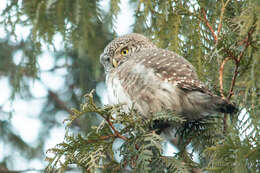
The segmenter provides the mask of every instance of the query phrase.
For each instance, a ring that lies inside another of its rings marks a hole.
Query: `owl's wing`
[[[205,86],[198,78],[196,71],[192,64],[185,59],[179,55],[173,52],[162,49],[156,49],[148,50],[148,49],[136,54],[135,58],[134,58],[137,63],[139,59],[139,62],[143,64],[146,68],[152,68],[155,73],[158,77],[171,83],[172,83],[180,88],[180,89],[188,91],[199,91],[204,93],[211,94],[211,93]]]

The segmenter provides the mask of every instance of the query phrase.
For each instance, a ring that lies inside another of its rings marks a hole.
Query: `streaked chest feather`
[[[129,105],[132,105],[132,102],[128,94],[126,93],[124,88],[123,88],[121,83],[119,79],[114,75],[108,75],[106,76],[106,80],[108,95],[108,99],[110,104],[117,104],[121,103]]]
[[[138,64],[131,68],[124,68],[124,72],[119,69],[108,74],[106,80],[110,104],[126,103],[125,109],[126,111],[133,106],[133,102],[136,109],[139,110],[142,114],[146,115],[150,112],[156,112],[160,111],[164,108],[168,109],[172,109],[172,107],[176,107],[179,103],[179,97],[176,91],[176,86],[168,81],[163,81],[155,74],[151,68],[145,68],[142,64]]]

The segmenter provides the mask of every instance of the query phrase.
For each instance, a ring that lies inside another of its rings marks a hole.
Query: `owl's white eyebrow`
[[[128,46],[125,46],[120,49],[121,50],[128,48]]]

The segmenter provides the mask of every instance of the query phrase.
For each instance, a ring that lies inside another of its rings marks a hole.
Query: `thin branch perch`
[[[108,124],[112,129],[114,132],[114,134],[115,136],[120,138],[126,141],[128,139],[126,137],[121,135],[115,128],[111,121],[110,122],[109,116],[106,120]]]
[[[224,59],[220,67],[219,72],[219,77],[220,89],[220,93],[223,99],[225,98],[223,91],[223,78],[224,66],[228,60],[229,61],[231,58],[232,57],[228,57]]]
[[[248,32],[247,37],[241,42],[240,42],[242,46],[244,43],[244,50],[237,56],[234,55],[230,50],[225,48],[224,50],[228,55],[230,57],[228,57],[223,60],[219,70],[219,75],[220,91],[222,98],[225,98],[223,91],[223,76],[224,66],[228,60],[233,59],[235,63],[235,67],[231,83],[229,91],[227,98],[229,101],[234,93],[233,92],[237,77],[239,72],[239,68],[240,62],[245,53],[245,52],[251,43],[251,37],[253,33],[255,30],[255,26],[253,26]],[[223,125],[224,123],[224,132],[226,132],[227,126],[227,114],[224,114]]]
[[[222,5],[221,12],[220,16],[219,23],[217,31],[217,38],[222,28],[222,23],[225,9],[230,0],[227,0],[225,4],[224,1],[225,0],[222,0]]]
[[[241,52],[237,58],[235,58],[236,61],[235,66],[236,64],[235,69],[232,79],[232,82],[230,87],[229,94],[227,98],[229,100],[230,100],[233,94],[233,91],[235,84],[238,73],[238,70],[240,63],[241,60],[244,55],[245,52],[251,43],[251,36],[252,34],[255,30],[255,26],[253,27],[249,30],[247,37],[242,41],[242,45],[243,43],[244,45],[245,46],[243,51]]]
[[[218,39],[217,36],[214,31],[214,30],[207,19],[205,10],[203,7],[201,10],[203,14],[204,21],[206,24],[206,25],[209,29],[210,30],[212,35],[214,39],[214,41],[216,44]]]

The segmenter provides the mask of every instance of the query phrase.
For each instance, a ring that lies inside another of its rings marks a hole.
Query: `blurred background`
[[[177,1],[153,0],[142,1],[134,0],[79,0],[75,1],[65,0],[1,0],[0,7],[0,173],[37,172],[42,172],[48,163],[44,160],[47,149],[62,141],[65,134],[65,129],[63,121],[70,113],[72,108],[79,108],[85,94],[95,89],[95,100],[98,105],[107,104],[106,92],[104,81],[104,72],[99,62],[99,56],[108,43],[117,36],[133,32],[143,33],[148,36],[160,47],[172,50],[183,56],[193,63],[201,80],[207,84],[209,88],[219,94],[218,71],[223,59],[227,56],[222,50],[227,47],[238,55],[244,48],[235,44],[247,37],[248,30],[256,25],[256,31],[253,39],[259,38],[259,24],[260,12],[259,0],[227,1],[225,14],[223,8],[224,1],[213,0],[209,1],[199,0],[190,1],[182,0]],[[259,99],[259,54],[259,50],[254,47],[247,50],[241,62],[239,77],[236,82],[236,87],[233,98],[239,106],[244,108],[244,114],[249,113],[255,120],[254,128],[258,131]],[[75,121],[72,129],[76,132],[87,134],[93,125],[97,125],[101,121],[98,117],[90,119],[86,116]],[[207,19],[216,31],[219,22],[219,16],[224,14],[222,30],[219,35],[219,41],[216,46],[213,38],[203,17],[202,9],[207,11]],[[228,93],[235,65],[230,62],[225,65],[224,78],[224,95]]]
[[[107,104],[103,70],[99,63],[99,56],[108,42],[112,40],[114,36],[129,33],[132,31],[134,21],[133,14],[133,10],[127,0],[120,2],[118,8],[128,9],[119,12],[115,23],[115,17],[111,10],[120,10],[118,9],[111,9],[112,2],[106,0],[98,1],[83,1],[79,2],[69,1],[24,1],[15,1],[1,0],[0,7],[0,100],[0,173],[6,168],[20,172],[41,172],[48,163],[44,161],[46,149],[53,147],[58,143],[62,141],[65,134],[65,129],[63,121],[70,113],[71,108],[78,108],[84,95],[93,89],[97,89],[95,98],[97,103],[102,104]],[[76,122],[73,126],[76,131],[81,131],[86,133],[91,129],[91,125],[99,122],[99,119],[88,119],[87,118]]]

